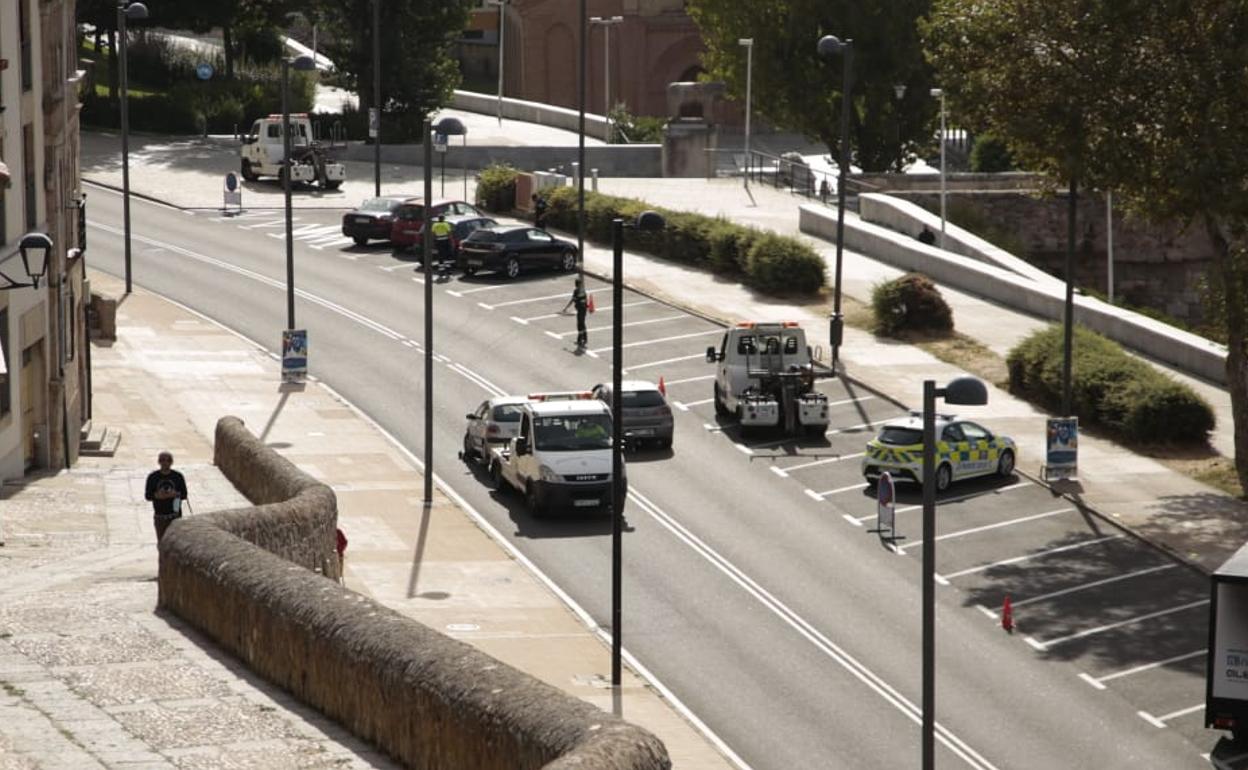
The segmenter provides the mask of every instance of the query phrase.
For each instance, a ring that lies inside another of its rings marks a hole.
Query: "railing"
[[[747,155],[743,149],[707,149],[711,155],[708,167],[708,177],[734,177],[747,176],[751,184],[770,186],[833,206],[837,205],[837,172],[812,168],[804,161],[787,158],[752,149]],[[846,193],[850,196],[879,190],[877,186],[851,177],[846,179]]]

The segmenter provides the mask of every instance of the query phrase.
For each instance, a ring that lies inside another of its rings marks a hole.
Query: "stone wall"
[[[214,458],[220,468],[258,507],[185,518],[172,524],[160,545],[159,605],[189,622],[258,672],[410,767],[485,770],[511,768],[667,770],[671,766],[664,746],[653,735],[351,591],[311,571],[332,554],[337,505],[331,489],[310,478],[251,435],[237,418],[227,417],[218,422]]]

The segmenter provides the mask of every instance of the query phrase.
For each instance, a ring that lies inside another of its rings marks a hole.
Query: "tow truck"
[[[312,139],[312,125],[306,113],[296,113],[289,116],[291,132],[290,182],[317,183],[322,189],[335,190],[345,181],[345,165],[333,160],[324,146]],[[281,182],[285,174],[281,114],[272,114],[254,122],[248,135],[243,137],[240,150],[241,160],[241,176],[248,181],[255,181],[262,176],[276,176]]]
[[[782,427],[787,436],[803,432],[822,436],[829,422],[827,397],[814,388],[815,375],[811,348],[807,345],[804,331],[797,322],[743,322],[725,331],[718,349],[708,346],[705,359],[717,367],[713,393],[716,413],[721,416],[736,415],[743,429],[759,427]]]

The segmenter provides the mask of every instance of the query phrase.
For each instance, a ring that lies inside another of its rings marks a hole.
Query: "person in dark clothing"
[[[575,306],[577,321],[577,330],[576,347],[583,350],[587,345],[587,337],[586,316],[588,308],[588,298],[581,278],[577,278],[575,287],[571,298],[562,310],[566,311],[569,306]]]
[[[830,189],[826,176],[821,181],[819,193],[822,203],[826,205],[830,194]]]
[[[935,235],[925,224],[924,228],[917,237],[919,241],[927,245],[934,245],[936,241]]]
[[[534,221],[537,228],[544,228],[546,219],[547,203],[544,197],[534,192],[532,199],[534,210]]]
[[[153,503],[154,522],[158,543],[171,522],[182,515],[182,502],[188,498],[187,486],[183,474],[172,469],[173,457],[168,451],[161,451],[158,456],[159,469],[150,473],[146,479],[145,498]]]

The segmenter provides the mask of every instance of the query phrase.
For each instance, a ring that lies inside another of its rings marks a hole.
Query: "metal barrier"
[[[708,178],[747,176],[751,184],[772,186],[777,189],[787,189],[790,193],[836,207],[837,173],[812,168],[803,161],[795,160],[752,149],[747,155],[742,149],[707,148],[706,152],[711,153],[712,157],[708,165]],[[846,181],[846,196],[856,196],[861,193],[878,191],[878,186],[850,177]]]

